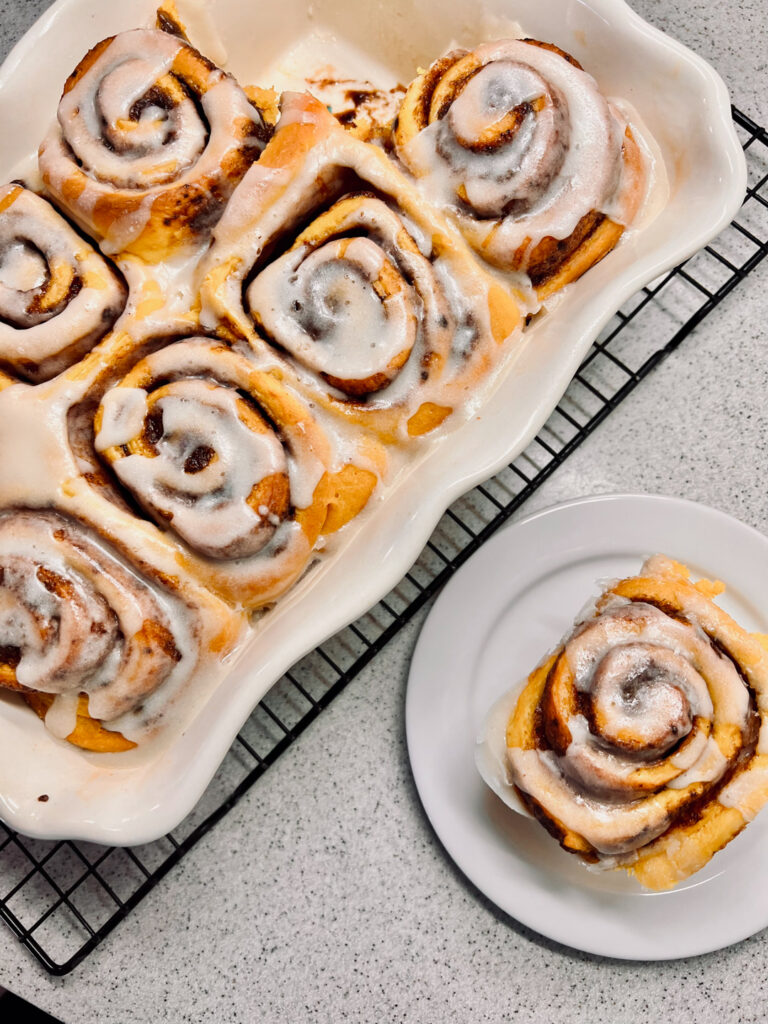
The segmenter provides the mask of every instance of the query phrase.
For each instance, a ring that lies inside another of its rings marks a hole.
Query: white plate
[[[631,101],[660,146],[672,190],[669,203],[655,221],[622,244],[564,295],[556,310],[536,324],[510,370],[475,419],[433,446],[349,533],[341,551],[311,573],[263,622],[231,675],[211,693],[208,703],[169,726],[163,743],[124,755],[87,756],[51,738],[27,711],[0,700],[0,816],[19,831],[47,838],[66,837],[129,845],[150,841],[173,828],[194,806],[253,706],[292,663],[366,610],[394,586],[417,557],[445,508],[464,491],[493,474],[523,450],[551,412],[595,336],[614,313],[636,290],[707,242],[735,215],[745,192],[745,161],[731,122],[729,98],[721,79],[703,60],[644,22],[619,0],[490,0],[468,21],[465,0],[440,0],[440,18],[434,18],[434,0],[284,0],[279,4],[215,0],[208,5],[230,59],[227,66],[243,81],[268,85],[272,69],[287,63],[281,56],[321,29],[341,53],[345,46],[364,51],[396,80],[409,80],[418,64],[427,64],[455,40],[469,45],[502,35],[513,17],[533,36],[555,42],[576,56],[609,94]],[[0,71],[1,178],[36,148],[55,112],[63,82],[90,46],[109,34],[147,22],[158,0],[58,0],[11,53]],[[38,802],[39,793],[52,793],[48,803]]]
[[[447,584],[423,627],[412,662],[406,701],[407,742],[413,773],[424,808],[446,850],[469,879],[500,908],[543,935],[586,952],[627,959],[661,960],[701,954],[735,943],[768,925],[768,876],[764,869],[768,839],[768,813],[762,814],[702,870],[670,893],[649,893],[623,872],[592,873],[562,848],[534,819],[515,813],[487,788],[475,768],[475,747],[487,711],[499,697],[526,676],[559,641],[585,603],[600,591],[599,580],[634,575],[646,556],[660,551],[686,563],[695,574],[723,580],[728,589],[717,601],[747,629],[768,630],[768,538],[720,511],[672,497],[618,495],[584,499],[561,505],[512,524],[485,544]]]

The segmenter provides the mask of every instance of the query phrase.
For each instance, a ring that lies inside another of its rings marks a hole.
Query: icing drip
[[[79,699],[78,692],[58,695],[54,700],[45,716],[45,726],[55,736],[60,739],[65,739],[74,731],[77,721],[77,714]]]

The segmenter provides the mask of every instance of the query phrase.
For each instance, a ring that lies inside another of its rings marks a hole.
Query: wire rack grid
[[[555,411],[528,449],[504,470],[454,503],[446,512],[417,562],[393,591],[368,612],[293,667],[257,706],[196,809],[175,831],[157,842],[136,848],[103,847],[80,842],[46,842],[23,837],[0,824],[0,916],[49,973],[62,976],[79,964],[256,782],[265,771],[447,580],[652,370],[768,255],[768,133],[735,108],[732,115],[748,159],[749,187],[739,216],[713,243],[636,294],[614,317],[597,339]]]

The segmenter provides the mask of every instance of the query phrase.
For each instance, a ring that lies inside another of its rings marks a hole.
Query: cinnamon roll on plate
[[[702,580],[692,582],[688,568],[664,556],[653,556],[643,566],[638,576],[611,583],[555,650],[532,673],[523,687],[502,698],[489,715],[484,743],[478,749],[477,764],[484,779],[506,803],[537,818],[565,849],[595,867],[625,869],[650,890],[670,889],[702,868],[752,820],[768,800],[768,639],[745,631],[713,601],[723,584]]]

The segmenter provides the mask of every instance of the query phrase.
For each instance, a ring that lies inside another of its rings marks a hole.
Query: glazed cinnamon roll
[[[469,397],[519,333],[521,318],[518,301],[482,271],[444,220],[424,207],[419,195],[379,150],[350,136],[311,95],[287,94],[278,129],[259,162],[243,180],[214,235],[214,244],[203,266],[203,322],[228,337],[248,339],[264,365],[270,365],[306,395],[339,418],[368,428],[388,441],[402,441],[432,431]]]
[[[105,40],[90,50],[66,82],[58,113],[58,121],[40,148],[39,162],[44,184],[62,206],[110,253],[130,251],[154,263],[167,257],[182,246],[204,236],[217,221],[232,190],[261,151],[270,132],[261,115],[230,75],[223,73],[184,40],[167,32],[147,29],[130,31]]]
[[[137,745],[123,734],[162,715],[162,703],[189,678],[198,661],[199,625],[192,610],[172,594],[153,586],[81,524],[55,511],[23,510],[0,511],[0,686],[19,692],[56,735],[86,749],[114,753]]]
[[[597,865],[624,867],[649,889],[668,889],[693,874],[742,830],[768,800],[768,655],[764,638],[747,633],[711,600],[723,587],[708,581],[691,582],[686,567],[657,555],[644,565],[639,576],[619,581],[603,592],[594,610],[531,675],[523,691],[489,732],[487,744],[503,752],[507,787],[514,787],[526,806],[567,850]],[[499,792],[498,780],[485,773],[490,784]]]
[[[92,249],[46,201],[17,183],[0,187],[0,363],[10,374],[34,383],[47,380],[74,363],[108,332],[125,307],[126,286],[107,261]]]
[[[482,257],[502,269],[527,273],[542,298],[580,276],[612,249],[637,212],[646,187],[644,159],[622,114],[601,95],[595,82],[572,57],[550,44],[528,39],[485,43],[472,51],[456,50],[441,58],[409,85],[394,131],[397,153],[431,198],[450,211],[465,237]]]
[[[93,423],[93,448],[110,474],[124,507],[137,507],[177,544],[177,561],[224,599],[253,609],[273,601],[295,581],[307,565],[319,534],[340,526],[364,506],[377,479],[362,482],[346,469],[333,467],[329,442],[305,403],[247,357],[223,342],[200,337],[163,345],[121,370],[119,378],[100,383],[101,398]],[[83,436],[73,439],[82,451]]]

